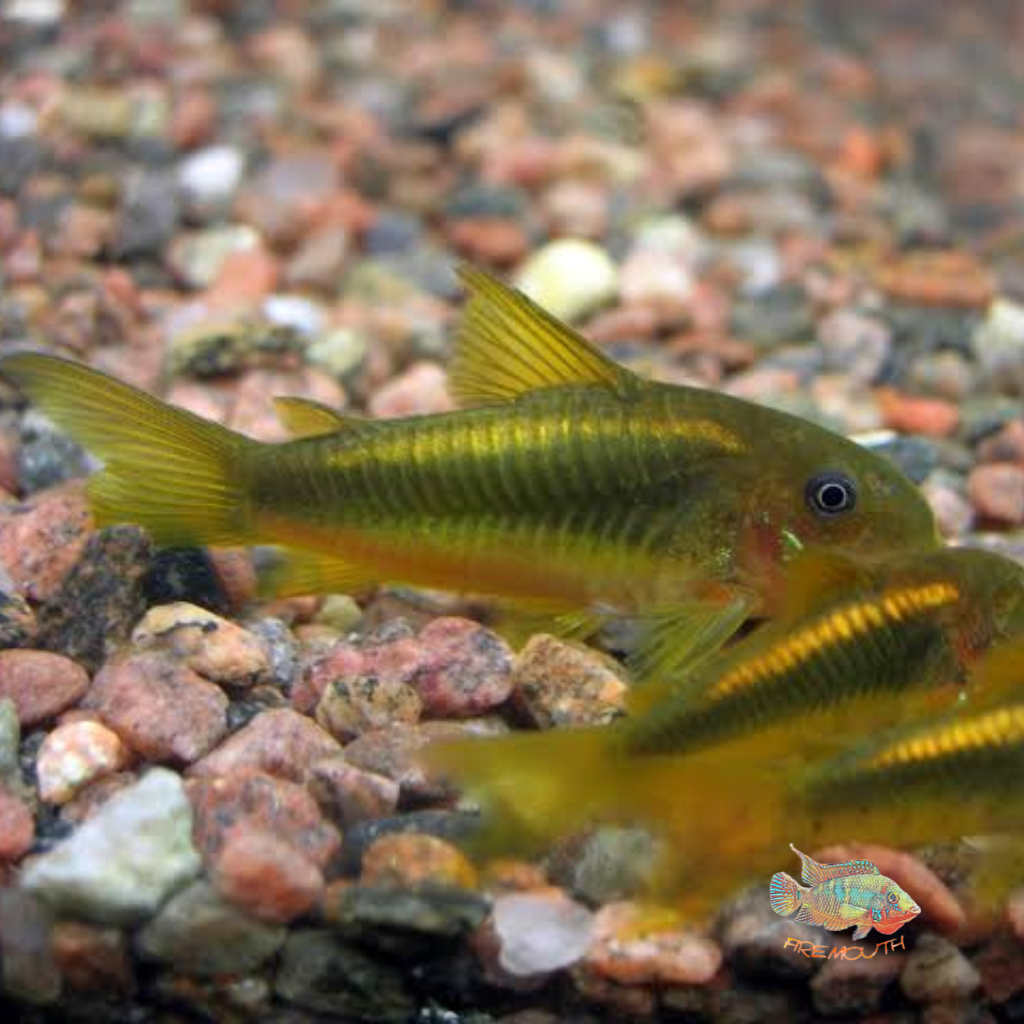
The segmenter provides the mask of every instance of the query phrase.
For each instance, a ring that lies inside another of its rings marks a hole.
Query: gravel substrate
[[[269,399],[291,393],[380,418],[451,409],[443,371],[460,302],[454,267],[469,260],[514,281],[628,365],[665,380],[709,386],[799,413],[882,449],[922,486],[947,537],[1024,558],[1024,83],[1019,58],[1024,8],[1019,4],[841,3],[732,0],[705,3],[220,0],[11,0],[0,8],[0,351],[40,347],[85,361],[261,440],[284,438]],[[643,935],[636,898],[653,849],[642,831],[604,828],[539,861],[474,862],[465,852],[475,821],[416,756],[434,738],[608,722],[623,713],[629,677],[611,658],[541,634],[516,651],[490,628],[483,603],[398,589],[258,603],[253,556],[244,551],[157,551],[137,527],[92,528],[83,486],[90,459],[0,381],[0,1015],[22,1021],[352,1021],[538,1024],[631,1020],[766,1022],[842,1017],[900,1024],[973,1024],[1024,1019],[1024,889],[1011,897],[999,921],[975,922],[960,897],[973,848],[868,852],[883,872],[908,881],[925,912],[902,932],[905,948],[869,959],[813,959],[782,949],[787,937],[842,946],[844,938],[777,918],[760,886],[735,896],[710,926]]]

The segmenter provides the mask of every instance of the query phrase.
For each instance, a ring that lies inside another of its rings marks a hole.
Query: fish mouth
[[[908,909],[908,914],[911,916],[915,916],[921,913],[921,909],[917,904]]]

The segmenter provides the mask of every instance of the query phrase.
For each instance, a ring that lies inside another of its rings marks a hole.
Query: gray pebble
[[[834,945],[834,939],[819,929],[781,917],[773,911],[761,885],[746,892],[723,911],[720,939],[724,953],[738,974],[751,980],[772,979],[777,981],[809,978],[827,961],[795,954],[783,948],[786,940],[791,938],[817,945]]]
[[[143,581],[152,563],[153,547],[146,532],[136,526],[120,525],[107,528],[89,538],[81,557],[69,573],[58,595],[39,611],[39,647],[65,655],[80,663],[90,671],[96,671],[115,650],[127,643],[133,627],[145,609]]]
[[[268,681],[285,693],[289,693],[299,670],[298,648],[293,633],[281,619],[269,617],[246,623],[246,629],[261,641],[269,663]]]
[[[567,881],[576,895],[596,906],[638,895],[652,879],[657,855],[657,846],[649,832],[640,828],[603,827],[597,830],[585,840],[569,871]]]
[[[412,889],[393,886],[356,886],[345,888],[327,911],[328,920],[339,934],[348,939],[397,955],[412,955],[429,951],[440,941],[457,939],[481,925],[488,912],[488,900],[476,893],[448,886],[426,885]]]
[[[17,790],[21,789],[22,781],[19,755],[20,745],[20,723],[16,706],[10,698],[1,698],[0,703],[0,782]]]
[[[423,227],[419,218],[400,210],[383,210],[366,231],[363,237],[363,245],[369,256],[376,257],[407,251],[422,239]]]
[[[831,313],[820,321],[817,328],[818,341],[823,353],[825,368],[841,371],[856,380],[866,383],[871,383],[880,379],[890,355],[892,344],[892,331],[883,321],[852,309],[840,309]]]
[[[174,895],[138,935],[138,945],[143,954],[168,963],[179,971],[201,975],[248,972],[256,968],[276,952],[283,943],[286,932],[284,928],[255,920],[222,899],[206,880],[198,880]]]
[[[414,1003],[404,986],[400,971],[377,961],[342,941],[326,930],[301,929],[292,932],[285,943],[274,985],[275,992],[281,999],[304,1008],[349,1019],[378,1021],[382,1024],[405,1024],[414,1009]]]
[[[787,284],[758,295],[739,298],[733,309],[730,327],[733,334],[741,340],[748,341],[763,349],[769,349],[788,343],[810,341],[814,334],[815,324],[813,311],[803,289],[795,285]]]
[[[173,176],[161,172],[139,175],[129,180],[123,195],[111,254],[118,259],[160,258],[164,248],[173,238],[178,227],[180,208],[176,186]]]
[[[2,965],[2,988],[5,993],[18,1000],[37,1005],[53,1003],[59,996],[62,984],[61,975],[50,950],[50,935],[53,924],[53,914],[43,903],[31,894],[14,888],[1,888],[0,893],[0,946],[3,950]]]
[[[37,411],[30,409],[25,412],[20,424],[20,443],[18,447],[16,469],[18,481],[24,492],[29,494],[67,480],[87,475],[92,463],[85,451],[69,437],[57,429],[50,420]]]
[[[953,943],[935,934],[928,933],[921,936],[909,958],[899,982],[905,995],[915,1003],[955,1002],[965,1000],[981,986],[981,977],[978,971]]]

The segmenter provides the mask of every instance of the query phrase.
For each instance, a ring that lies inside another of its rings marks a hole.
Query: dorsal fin
[[[586,339],[517,290],[512,289],[482,270],[464,267],[458,272],[469,294],[456,340],[454,354],[448,369],[450,391],[463,406],[480,405],[511,400],[536,389],[570,385],[600,385],[624,394],[635,388],[639,378],[607,357]]]
[[[810,549],[800,553],[785,569],[784,617],[799,617],[820,606],[824,600],[833,595],[867,585],[870,578],[867,572],[848,557],[837,552],[820,549]]]
[[[827,865],[819,863],[800,851],[790,843],[791,848],[801,860],[802,866],[802,881],[807,885],[813,886],[829,879],[846,876],[868,874],[879,874],[878,868],[871,862],[866,860],[853,860],[837,864]]]
[[[290,396],[273,398],[273,402],[278,418],[295,438],[303,438],[336,433],[365,424],[365,420],[357,416],[343,414],[324,404],[313,400]]]

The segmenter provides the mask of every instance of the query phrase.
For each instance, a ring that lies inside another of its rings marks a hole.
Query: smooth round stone
[[[618,286],[618,270],[605,250],[593,242],[577,239],[561,239],[543,246],[526,263],[520,272],[517,283],[521,290],[541,306],[557,317],[571,321],[582,318],[614,300]]]

